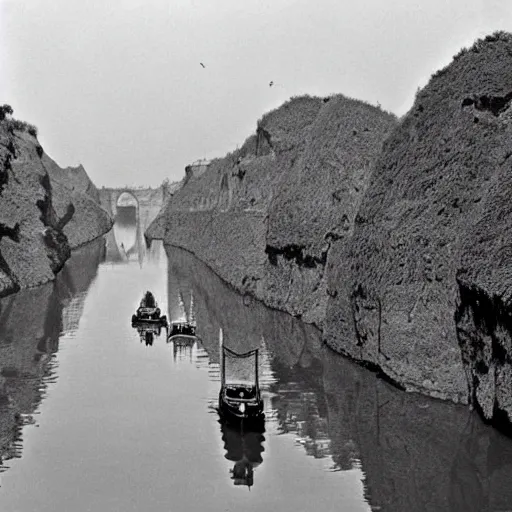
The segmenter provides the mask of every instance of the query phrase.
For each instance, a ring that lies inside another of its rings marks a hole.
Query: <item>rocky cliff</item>
[[[64,184],[73,191],[88,195],[98,204],[100,201],[100,195],[98,190],[90,178],[82,165],[75,167],[62,168],[51,158],[44,152],[41,160],[42,160],[43,165],[53,180],[60,182]]]
[[[162,217],[156,219],[147,232],[148,238],[164,238],[166,242],[191,251],[213,268],[218,274],[240,291],[251,294],[273,307],[286,311],[320,325],[323,319],[327,302],[325,269],[332,240],[343,238],[349,233],[375,159],[386,135],[396,122],[393,116],[367,104],[338,95],[324,99],[307,97],[294,98],[279,108],[265,115],[258,123],[256,133],[248,138],[241,148],[221,159],[212,161],[205,172],[198,176],[191,176],[170,201]]]
[[[76,248],[90,241],[107,232],[112,227],[112,221],[109,215],[99,204],[99,192],[81,165],[75,168],[71,167],[62,169],[45,153],[43,153],[42,162],[49,175],[53,191],[53,204],[57,214],[61,218],[66,218],[70,211],[74,212],[64,226],[63,230],[72,249]]]
[[[94,200],[94,187],[88,184],[80,189],[78,182],[86,184],[83,168],[73,171],[60,169],[44,152],[37,139],[35,128],[10,118],[4,118],[0,123],[0,296],[16,291],[20,288],[31,287],[53,279],[71,253],[70,249],[81,245],[105,233],[111,226],[111,221],[107,214]]]
[[[345,244],[352,235],[354,220],[385,137],[396,124],[395,118],[368,104],[336,95],[324,102],[303,137],[303,149],[294,156],[294,163],[283,170],[278,189],[270,204],[266,244],[267,261],[265,267],[265,301],[272,306],[288,311],[318,325],[322,325],[327,303],[327,270],[336,264],[331,249],[334,243]]]
[[[450,65],[433,76],[430,82],[417,96],[414,106],[387,140],[356,218],[354,233],[349,243],[336,245],[336,264],[329,279],[330,298],[324,333],[327,343],[337,350],[379,369],[405,388],[476,405],[487,419],[506,423],[512,419],[512,391],[510,297],[509,237],[511,180],[512,114],[509,105],[512,98],[512,35],[494,34],[459,54]]]
[[[164,220],[158,219],[147,234],[192,251],[238,290],[323,328],[324,341],[332,348],[381,373],[403,389],[463,403],[471,403],[490,421],[507,429],[512,422],[512,271],[509,264],[510,246],[512,151],[512,34],[495,33],[458,54],[450,65],[434,75],[400,123],[388,114],[363,103],[338,96],[327,98],[296,98],[260,119],[256,133],[240,149],[215,162],[200,176],[191,178],[169,203]]]

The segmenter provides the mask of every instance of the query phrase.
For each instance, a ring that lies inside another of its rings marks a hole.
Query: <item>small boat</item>
[[[222,330],[220,330],[219,342],[220,346],[220,356],[221,388],[219,394],[219,405],[218,409],[221,419],[229,423],[240,424],[253,427],[264,426],[263,400],[260,392],[258,378],[258,349],[241,354],[224,347],[223,342]],[[235,376],[231,376],[227,377],[226,372],[227,359],[232,365],[233,361],[242,360],[249,361],[249,366],[251,366],[251,361],[254,365],[254,380],[249,380]]]
[[[190,322],[184,321],[177,321],[175,322],[171,322],[169,331],[168,336],[168,342],[173,341],[173,339],[180,338],[191,339],[196,340],[196,328],[195,324]]]
[[[191,363],[193,356],[192,357],[193,348],[197,344],[196,328],[195,323],[184,321],[177,321],[175,322],[171,322],[167,337],[167,343],[172,344],[173,348],[173,357],[174,361],[188,359]]]
[[[165,315],[161,315],[161,311],[153,295],[150,291],[147,291],[142,299],[138,308],[136,314],[132,315],[132,324],[143,323],[154,323],[167,326],[167,318]]]

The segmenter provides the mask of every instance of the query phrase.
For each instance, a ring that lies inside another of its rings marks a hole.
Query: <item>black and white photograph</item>
[[[512,512],[512,0],[0,0],[0,512]]]

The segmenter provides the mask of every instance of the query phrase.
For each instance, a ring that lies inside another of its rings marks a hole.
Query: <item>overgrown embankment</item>
[[[512,176],[512,111],[509,106],[512,96],[512,35],[496,33],[459,54],[450,65],[433,76],[430,82],[417,96],[415,104],[386,142],[358,213],[350,245],[339,246],[338,270],[330,278],[329,288],[332,295],[325,324],[325,337],[331,347],[377,368],[407,389],[457,401],[474,403],[488,420],[506,423],[512,419],[512,383],[510,318],[510,242]]]
[[[197,177],[191,176],[170,201],[163,215],[156,219],[147,232],[148,237],[164,238],[167,243],[184,248],[194,253],[239,291],[252,294],[270,306],[286,311],[318,325],[322,324],[327,301],[326,270],[330,245],[333,239],[342,238],[350,232],[356,210],[383,140],[396,121],[393,116],[367,104],[340,95],[322,99],[307,97],[294,98],[279,108],[265,115],[258,123],[256,133],[248,138],[240,149],[212,162],[207,171]]]
[[[79,190],[74,175],[80,175],[80,182],[89,181],[83,169],[73,170],[60,169],[44,152],[37,139],[37,131],[33,126],[14,120],[2,110],[0,122],[0,297],[24,288],[34,286],[52,280],[70,255],[70,250],[99,236],[110,229],[111,221],[108,215],[94,200],[94,187],[90,182],[85,190]]]
[[[391,116],[366,104],[339,96],[328,98],[296,98],[261,119],[256,132],[241,149],[213,163],[203,175],[190,180],[168,205],[163,223],[161,217],[147,233],[194,252],[235,288],[323,328],[325,342],[337,351],[376,370],[404,389],[477,406],[485,419],[507,429],[512,423],[512,270],[510,263],[512,240],[512,157],[512,34],[496,33],[457,55],[449,66],[436,73],[416,98],[414,105],[399,123]]]

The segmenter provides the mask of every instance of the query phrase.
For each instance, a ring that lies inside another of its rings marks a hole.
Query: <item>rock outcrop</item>
[[[343,97],[294,99],[259,120],[257,132],[238,151],[212,163],[202,175],[190,178],[169,203],[163,223],[160,217],[152,230],[168,243],[190,250],[239,291],[251,294],[268,304],[322,327],[325,342],[333,349],[377,371],[402,388],[461,403],[471,402],[487,420],[508,429],[512,422],[512,274],[510,263],[512,209],[509,199],[512,192],[512,34],[496,33],[457,55],[451,64],[434,75],[401,122],[373,107]]]
[[[21,289],[38,285],[53,279],[70,255],[70,249],[83,244],[105,233],[111,226],[111,219],[94,200],[94,191],[88,184],[86,192],[72,190],[71,183],[75,181],[85,182],[82,170],[75,173],[60,169],[47,157],[37,140],[35,128],[10,118],[0,121],[0,297]],[[75,179],[80,174],[80,180]]]
[[[57,181],[63,184],[73,191],[88,195],[97,203],[100,203],[100,195],[98,190],[90,178],[82,165],[75,167],[62,168],[50,157],[44,152],[41,158],[43,165],[53,180]]]
[[[75,168],[71,167],[64,169],[60,168],[47,154],[43,153],[42,162],[49,175],[53,191],[53,205],[59,218],[66,219],[69,215],[69,220],[64,222],[63,231],[68,239],[71,250],[93,240],[110,230],[112,226],[112,220],[110,216],[99,204],[99,192],[81,165]]]
[[[212,161],[204,172],[197,176],[191,175],[169,202],[163,216],[158,217],[146,232],[147,238],[163,238],[167,243],[187,249],[195,254],[238,290],[253,295],[269,305],[321,325],[327,302],[325,269],[332,240],[343,238],[351,231],[356,211],[383,140],[396,121],[393,116],[369,105],[340,95],[323,99],[307,97],[294,98],[279,108],[265,115],[258,123],[256,134],[249,137],[241,148],[221,159]]]
[[[385,136],[396,124],[395,118],[366,103],[338,96],[324,103],[304,135],[303,150],[298,152],[294,164],[285,169],[277,191],[270,205],[266,245],[267,261],[265,269],[265,301],[270,305],[303,317],[304,321],[322,325],[327,303],[327,269],[334,265],[331,248],[333,243],[346,244],[353,232],[354,220]]]
[[[379,369],[405,388],[456,401],[473,402],[488,420],[512,421],[512,387],[510,309],[509,225],[512,221],[510,204],[512,161],[512,110],[508,107],[512,97],[512,35],[494,34],[459,54],[449,66],[437,73],[417,96],[415,104],[386,142],[356,218],[354,233],[349,244],[337,244],[336,266],[329,278],[330,299],[324,333],[327,343],[335,349]]]

